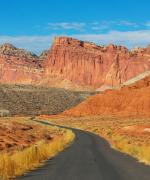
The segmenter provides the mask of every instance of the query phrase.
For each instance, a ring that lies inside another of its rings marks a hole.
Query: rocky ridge
[[[11,56],[16,57],[20,59],[25,59],[25,58],[29,60],[32,59],[38,59],[38,56],[30,52],[26,51],[23,49],[16,48],[16,47],[11,44],[7,43],[0,46],[0,56]]]
[[[31,84],[49,86],[59,87],[68,89],[85,90],[90,90],[101,89],[101,87],[110,88],[117,86],[142,73],[150,70],[150,45],[146,48],[137,48],[131,51],[129,51],[126,47],[122,46],[116,46],[112,44],[105,46],[99,46],[93,43],[87,42],[82,41],[68,37],[56,37],[50,50],[48,51],[44,51],[39,57],[31,53],[15,47],[9,44],[5,44],[0,47],[0,82],[11,83]]]
[[[22,49],[19,49],[10,44],[5,44],[0,46],[0,81],[1,83],[20,84],[32,84],[37,83],[40,81],[43,69],[40,61],[38,56]]]

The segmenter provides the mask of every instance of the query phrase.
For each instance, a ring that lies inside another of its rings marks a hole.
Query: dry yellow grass
[[[140,128],[143,124],[148,125],[150,125],[150,118],[132,118],[134,117],[128,118],[107,117],[94,116],[96,117],[88,116],[90,117],[62,117],[50,118],[50,121],[60,125],[63,125],[80,129],[89,131],[101,136],[108,140],[112,146],[114,148],[122,152],[129,154],[134,157],[138,159],[140,161],[150,165],[150,133],[142,133],[140,134],[124,132],[121,131],[123,127],[138,125]]]
[[[124,139],[120,136],[115,135],[115,136],[112,137],[113,143],[112,142],[112,147],[113,147],[118,150],[125,153],[129,154],[134,157],[138,159],[139,159],[139,161],[143,162],[150,165],[150,145],[143,144],[139,145],[138,144],[134,144],[128,143],[130,142],[126,139]]]
[[[38,142],[37,144],[25,149],[21,151],[16,152],[11,154],[12,153],[4,153],[0,155],[0,179],[5,180],[15,177],[35,168],[42,165],[46,160],[54,156],[68,146],[73,140],[75,136],[73,132],[70,130],[63,130],[63,136],[54,138],[54,140],[50,142],[42,141]],[[55,127],[54,126],[55,130],[60,130],[62,129]]]

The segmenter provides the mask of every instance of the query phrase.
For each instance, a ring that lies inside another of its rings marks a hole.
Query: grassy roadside
[[[51,121],[59,125],[63,125],[65,126],[72,127],[92,132],[104,138],[111,144],[112,148],[128,154],[136,158],[141,162],[143,162],[146,164],[150,165],[150,137],[149,139],[150,132],[144,132],[142,133],[138,132],[138,128],[143,126],[143,124],[146,125],[150,126],[150,118],[126,118],[106,117],[102,117],[98,116],[96,117],[66,117],[50,118]],[[127,131],[129,132],[123,131],[124,127],[132,127],[137,126],[133,132]]]
[[[6,153],[1,153],[0,156],[0,179],[5,180],[21,175],[30,170],[32,170],[44,164],[45,161],[54,156],[61,151],[67,147],[73,140],[75,136],[73,132],[70,130],[68,130],[56,127],[49,127],[55,129],[55,131],[62,131],[63,133],[63,135],[55,138],[50,142],[42,141],[42,140],[35,144],[21,151],[17,151],[13,153],[8,152]]]
[[[112,143],[112,147],[124,153],[126,153],[136,158],[141,162],[146,163],[144,164],[150,165],[150,145],[142,144],[143,145],[137,144],[131,144],[129,140],[126,138],[122,136],[116,135],[112,135],[112,137],[110,139]]]

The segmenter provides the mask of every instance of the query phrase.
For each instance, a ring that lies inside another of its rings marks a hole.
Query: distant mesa
[[[38,57],[34,54],[30,52],[26,51],[22,49],[19,49],[12,45],[13,44],[6,43],[0,46],[0,55],[5,55],[18,57],[22,58],[20,57],[25,57],[31,59],[31,58],[35,58]]]

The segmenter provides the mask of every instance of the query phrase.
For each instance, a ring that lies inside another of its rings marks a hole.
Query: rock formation
[[[10,44],[5,44],[1,46],[0,47],[0,82],[3,83],[20,84],[18,83],[25,84],[29,84],[36,83],[38,84],[41,78],[42,72],[42,67],[39,61],[38,62],[38,58],[36,55],[21,49],[19,49]]]
[[[47,56],[49,51],[47,50],[45,50],[40,54],[39,59],[39,60],[43,61],[47,59]]]
[[[57,37],[54,42],[50,51],[47,59],[44,64],[45,73],[47,77],[51,75],[59,77],[62,77],[62,79],[66,79],[75,84],[83,86],[87,86],[95,88],[98,88],[103,85],[112,86],[116,86],[141,73],[146,71],[150,69],[150,47],[140,50],[142,51],[136,50],[131,52],[126,48],[122,46],[116,46],[111,44],[105,47],[96,45],[92,43],[80,41],[75,39],[64,37]]]
[[[6,83],[39,84],[49,86],[62,87],[62,88],[82,90],[97,89],[101,89],[101,87],[108,87],[117,86],[143,72],[150,70],[150,45],[146,48],[137,48],[131,51],[126,48],[122,46],[116,46],[112,44],[105,46],[97,46],[96,44],[82,41],[67,37],[56,37],[52,46],[50,50],[42,53],[39,57],[29,52],[27,52],[21,49],[18,49],[13,46],[9,44],[5,44],[0,47],[0,82]]]

